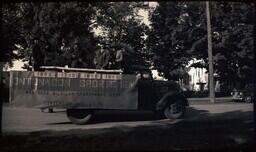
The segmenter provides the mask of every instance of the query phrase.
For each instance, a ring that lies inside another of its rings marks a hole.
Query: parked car
[[[233,100],[234,101],[238,101],[247,102],[249,103],[254,101],[254,89],[255,85],[253,84],[249,84],[245,86],[244,89],[234,89],[231,93]]]

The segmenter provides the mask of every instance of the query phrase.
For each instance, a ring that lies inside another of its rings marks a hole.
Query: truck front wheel
[[[173,102],[175,103],[170,103],[166,105],[166,108],[165,106],[163,113],[164,111],[164,116],[169,119],[176,119],[180,118],[184,115],[185,111],[185,105],[181,102]]]
[[[78,125],[82,125],[88,123],[88,121],[92,118],[93,114],[93,111],[89,110],[81,109],[67,109],[66,113],[69,120],[73,123]]]
[[[246,96],[244,100],[245,102],[250,103],[252,102],[252,97],[250,96]]]

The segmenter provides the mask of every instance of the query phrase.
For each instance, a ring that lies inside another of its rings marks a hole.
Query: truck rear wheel
[[[184,115],[185,111],[185,105],[181,102],[173,102],[175,103],[171,103],[167,104],[165,108],[164,109],[163,113],[166,118],[171,119],[176,119],[180,118]]]
[[[93,111],[89,110],[81,109],[67,109],[66,113],[69,120],[73,123],[78,125],[82,125],[88,123],[90,119],[91,119],[93,115]]]

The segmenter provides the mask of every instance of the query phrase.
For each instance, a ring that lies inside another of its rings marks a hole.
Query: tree
[[[207,50],[205,6],[204,2],[159,2],[159,4],[151,16],[152,28],[152,32],[149,36],[148,43],[149,47],[154,53],[154,65],[167,79],[178,79],[183,76],[175,72],[182,67],[182,70],[191,58],[203,59],[208,64]],[[252,65],[254,57],[253,54],[253,38],[252,34],[254,22],[254,3],[223,2],[210,2],[213,41],[214,69],[218,76],[216,79],[224,83],[230,82],[230,80],[243,81],[246,83],[253,80],[252,75],[253,65]],[[208,67],[207,65],[203,65],[201,66]]]
[[[204,21],[206,20],[201,15],[204,10],[201,2],[196,3],[190,2],[159,2],[159,4],[151,16],[152,28],[151,32],[148,38],[148,45],[150,49],[154,52],[154,59],[153,57],[154,66],[165,78],[177,80],[182,77],[185,73],[185,67],[188,63],[194,56],[198,55],[197,58],[201,58],[207,55],[207,52],[199,55],[199,54],[194,52],[196,47],[204,41],[206,40],[206,29]]]
[[[219,2],[217,3],[213,3],[212,7],[214,15],[212,18],[213,22],[212,22],[216,28],[215,33],[215,44],[213,49],[215,50],[215,64],[216,72],[218,75],[217,79],[225,84],[229,84],[233,87],[236,85],[241,85],[241,87],[247,83],[253,82],[254,77],[252,73],[254,69],[253,66],[254,55],[253,50],[253,41],[254,43],[253,34],[253,29],[255,16],[254,11],[254,3],[229,2]]]
[[[17,26],[20,26],[18,33],[24,38],[23,41],[17,42],[20,46],[18,50],[20,57],[24,57],[24,60],[31,60],[31,56],[33,56],[32,51],[35,46],[34,40],[38,38],[38,48],[34,49],[35,53],[33,54],[43,54],[43,57],[38,59],[34,60],[34,64],[39,64],[40,66],[47,65],[65,65],[66,61],[60,60],[59,56],[63,54],[60,50],[62,39],[65,39],[71,49],[70,51],[73,51],[74,42],[78,42],[80,50],[79,59],[86,63],[86,66],[91,68],[94,66],[93,63],[94,52],[97,41],[90,26],[91,24],[91,20],[95,10],[93,9],[92,5],[88,3],[78,2],[70,2],[66,3],[54,2],[50,2],[48,3],[17,3],[18,8],[16,10],[19,17],[18,21],[21,23]],[[32,62],[28,63],[32,65]],[[10,22],[10,24],[15,25]]]
[[[17,45],[14,44],[19,44],[22,40],[22,38],[20,34],[20,17],[18,13],[19,7],[16,3],[4,3],[2,6],[2,17],[1,21],[2,21],[1,27],[2,31],[2,46],[1,51],[0,62],[12,64],[12,60],[19,57],[18,55],[13,52],[14,50],[18,49]]]
[[[112,62],[118,48],[125,48],[124,57],[124,67],[125,73],[133,73],[137,69],[141,67],[149,68],[148,58],[147,56],[148,52],[146,52],[145,47],[145,37],[148,27],[143,23],[141,23],[141,18],[138,17],[138,10],[147,8],[147,6],[142,2],[102,2],[100,6],[97,9],[97,14],[95,17],[95,24],[94,26],[102,31],[99,36],[101,45],[107,49],[111,50]]]
[[[130,65],[150,65],[144,61],[146,52],[144,43],[145,39],[144,37],[147,29],[146,25],[142,24],[138,16],[138,10],[145,8],[144,3],[126,2],[120,2],[116,3],[112,2],[100,2],[89,4],[90,3],[77,2],[61,3],[51,2],[49,3],[18,3],[17,6],[18,6],[16,15],[19,14],[19,35],[23,38],[21,42],[17,43],[20,47],[18,48],[18,52],[21,58],[28,61],[31,60],[30,65],[65,65],[67,61],[59,60],[63,58],[66,58],[65,55],[59,58],[58,56],[64,55],[60,50],[62,44],[62,40],[65,39],[67,44],[71,48],[69,53],[66,56],[69,57],[72,53],[73,44],[78,41],[80,51],[78,51],[79,61],[84,61],[89,68],[94,68],[93,61],[96,50],[100,48],[96,44],[101,43],[105,48],[111,50],[113,60],[117,47],[121,47],[125,48],[126,63],[126,71],[131,73],[135,68]],[[102,32],[101,36],[96,37],[93,28],[95,27],[101,28]],[[41,56],[36,59],[32,60],[34,56],[32,52],[33,49],[36,55],[41,54]],[[35,46],[35,39],[38,39],[38,44]],[[16,43],[12,43],[13,46]]]

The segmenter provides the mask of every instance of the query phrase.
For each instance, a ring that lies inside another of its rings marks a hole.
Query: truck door
[[[152,97],[153,97],[152,94],[153,93],[152,90],[152,83],[150,79],[143,79],[139,81],[138,94],[138,109],[144,110],[148,110],[152,109],[153,104]]]

